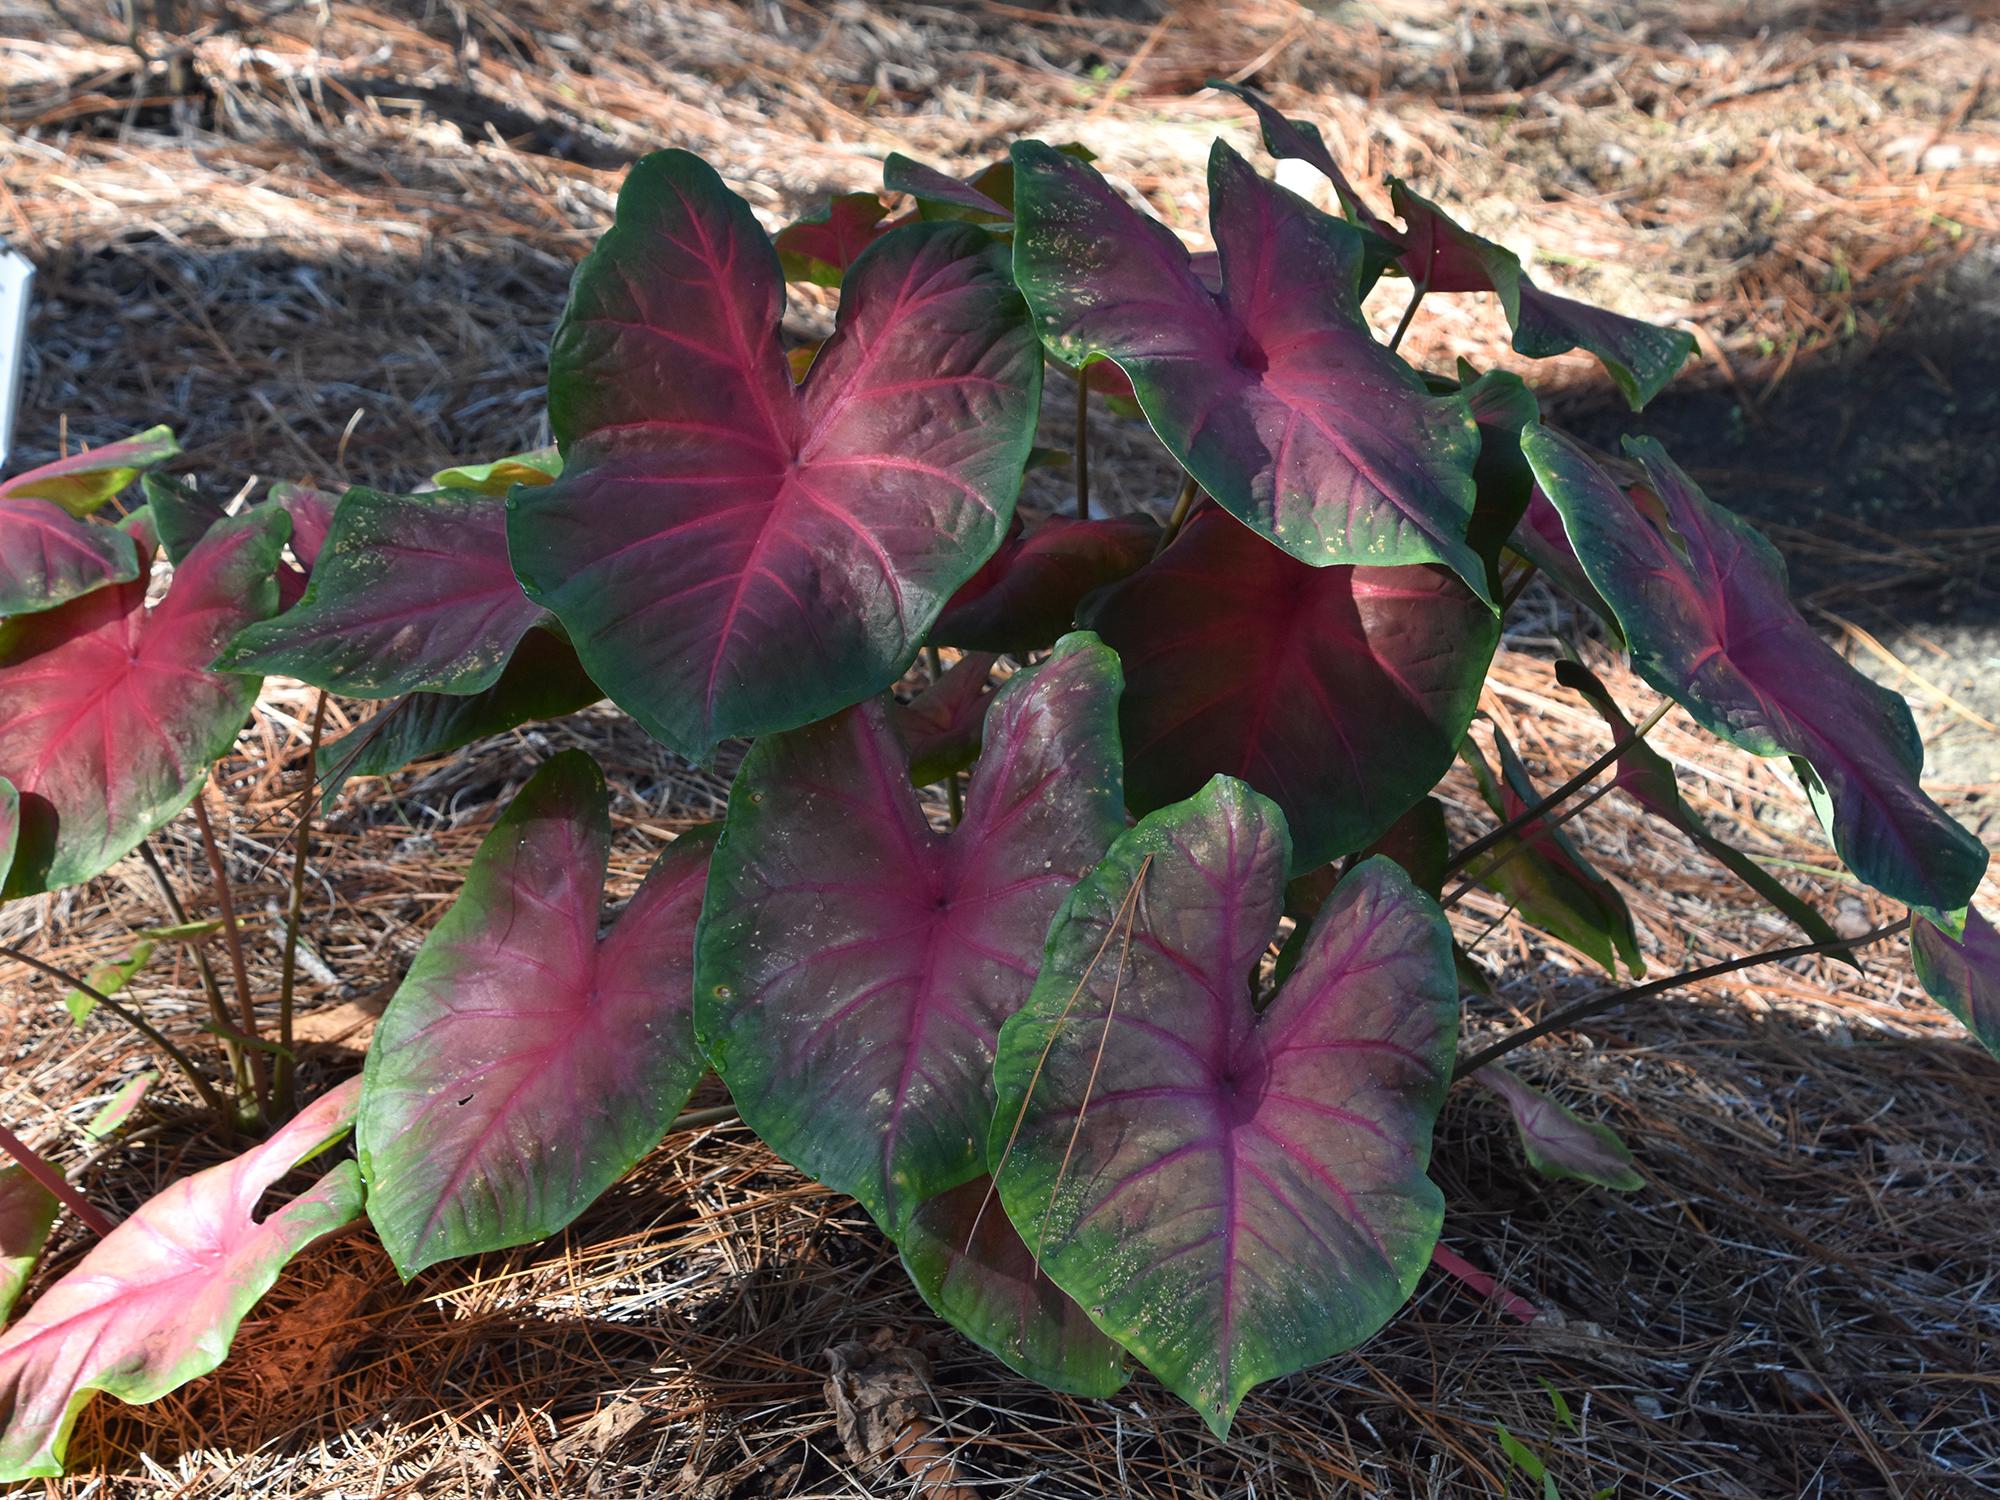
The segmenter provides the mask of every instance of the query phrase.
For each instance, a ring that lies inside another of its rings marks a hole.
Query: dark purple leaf
[[[1384,832],[1450,769],[1499,636],[1495,616],[1449,573],[1440,568],[1310,568],[1271,546],[1216,508],[1197,511],[1173,545],[1152,564],[1085,603],[1082,621],[1120,653],[1127,679],[1121,715],[1128,795],[1135,812],[1151,811],[1195,792],[1216,772],[1236,776],[1277,801],[1287,814],[1302,869],[1359,848]]]
[[[1076,889],[1049,930],[1047,957],[1027,1006],[1004,1027],[995,1070],[999,1098],[988,1148],[1005,1208],[1046,1274],[1223,1436],[1248,1389],[1352,1347],[1376,1331],[1410,1295],[1430,1258],[1442,1218],[1442,1196],[1425,1175],[1433,1123],[1448,1085],[1458,1014],[1449,929],[1437,906],[1386,859],[1362,863],[1335,890],[1294,973],[1260,1012],[1251,985],[1278,922],[1289,855],[1282,814],[1238,781],[1220,776],[1195,798],[1147,817]]]
[[[357,1148],[368,1187],[368,1213],[405,1278],[440,1260],[540,1240],[564,1227],[659,1142],[703,1071],[689,1026],[694,925],[700,909],[710,840],[684,835],[664,851],[640,888],[601,938],[599,927],[611,834],[603,775],[585,753],[570,750],[543,765],[483,842],[457,899],[424,944],[383,1017],[369,1052],[357,1126]]]
[[[411,692],[476,693],[493,685],[523,635],[546,616],[524,593],[508,560],[505,499],[469,491],[436,491],[400,496],[356,487],[344,494],[299,605],[238,635],[217,665],[224,670],[281,673],[354,697],[389,697]]]
[[[1099,857],[1122,822],[1117,769],[1117,659],[1093,638],[1070,636],[1043,665],[1012,678],[988,709],[984,751],[972,775],[962,823],[947,836],[929,828],[904,772],[904,756],[879,699],[790,734],[758,740],[737,775],[700,930],[696,982],[696,1032],[748,1124],[785,1159],[862,1203],[892,1237],[899,1237],[919,1204],[984,1172],[994,1037],[1031,988],[1047,923],[1068,887]]]
[[[1473,506],[1478,433],[1462,396],[1430,394],[1420,376],[1374,339],[1358,300],[1364,250],[1361,233],[1257,175],[1220,141],[1210,157],[1210,218],[1221,261],[1222,292],[1210,292],[1175,235],[1135,210],[1093,170],[1036,142],[1016,145],[1015,273],[1050,352],[1073,366],[1102,355],[1121,364],[1151,425],[1180,462],[1223,507],[1300,559],[1315,565],[1441,562],[1484,591],[1485,568],[1463,540]]]
[[[233,634],[276,607],[275,571],[289,524],[282,513],[261,508],[219,522],[177,570],[163,600],[149,609],[145,603],[156,540],[143,510],[124,524],[136,562],[133,581],[99,589],[51,610],[11,619],[0,636],[0,771],[20,792],[21,831],[16,858],[3,890],[8,897],[58,888],[97,875],[187,805],[207,777],[210,763],[230,750],[258,692],[257,678],[211,672],[207,666]]]
[[[910,779],[917,787],[933,784],[972,765],[979,755],[986,712],[992,700],[985,692],[998,657],[990,653],[967,653],[907,704],[893,705],[889,716],[909,755]]]
[[[1581,1180],[1618,1191],[1636,1191],[1644,1186],[1644,1179],[1635,1168],[1630,1151],[1609,1127],[1585,1120],[1543,1092],[1522,1082],[1498,1064],[1479,1069],[1472,1079],[1501,1096],[1510,1110],[1530,1166],[1547,1178]]]
[[[282,508],[293,520],[289,548],[307,571],[314,565],[331,528],[339,497],[312,487],[284,482],[273,482],[267,499]]]
[[[1828,646],[1791,606],[1780,554],[1752,526],[1710,501],[1652,440],[1627,440],[1628,451],[1644,465],[1652,491],[1665,508],[1665,524],[1649,519],[1576,443],[1538,425],[1525,432],[1522,444],[1592,583],[1620,620],[1638,675],[1685,707],[1704,728],[1757,755],[1792,755],[1840,856],[1860,879],[1898,900],[1948,914],[1967,905],[1988,862],[1985,847],[1927,796],[1919,785],[1924,749],[1909,708],[1897,694],[1870,681]]]
[[[663,151],[636,165],[621,196],[619,219],[581,268],[551,358],[551,418],[566,460],[561,480],[511,495],[510,542],[527,591],[561,618],[591,678],[670,748],[700,759],[721,739],[806,724],[890,686],[905,670],[944,603],[1003,540],[1039,412],[1040,360],[1023,304],[1006,276],[1004,248],[972,226],[916,223],[885,236],[851,268],[835,332],[795,390],[777,333],[785,296],[775,256],[747,208],[694,156]]]
[[[946,604],[929,637],[936,644],[1004,653],[1019,653],[1046,648],[1073,626],[1080,601],[1097,589],[1125,577],[1144,566],[1156,552],[1161,529],[1150,517],[1134,515],[1082,521],[1051,514],[1037,521],[1024,535],[1017,531]]]
[[[1957,1017],[1987,1050],[2000,1058],[2000,934],[1977,908],[1968,908],[1962,938],[1957,940],[1920,915],[1916,918],[1912,935],[1913,959],[1918,978],[1931,997]]]
[[[959,180],[899,153],[890,153],[884,160],[883,177],[885,191],[907,194],[917,201],[919,213],[926,219],[948,219],[979,223],[1004,223],[1012,218],[1011,202],[999,202],[973,183]]]
[[[983,1174],[920,1205],[901,1238],[902,1257],[914,1283],[933,1310],[1016,1371],[1049,1387],[1088,1396],[1109,1396],[1123,1386],[1126,1376],[1124,1354],[1039,1268],[992,1191],[991,1179]]]

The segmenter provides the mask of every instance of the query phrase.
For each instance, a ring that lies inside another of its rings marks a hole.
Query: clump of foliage
[[[608,791],[579,751],[543,764],[498,821],[390,1004],[361,1077],[294,1111],[288,974],[275,1025],[249,986],[219,857],[214,920],[175,909],[155,940],[195,943],[218,1058],[191,1057],[113,995],[139,961],[81,980],[8,949],[66,986],[80,1022],[102,1011],[158,1039],[206,1102],[260,1141],[112,1226],[21,1141],[0,1184],[0,1308],[24,1286],[61,1201],[103,1239],[0,1337],[0,1480],[58,1473],[73,1418],[94,1391],[147,1401],[220,1362],[238,1321],[303,1245],[366,1214],[401,1273],[557,1233],[658,1143],[710,1068],[773,1151],[868,1210],[935,1311],[1010,1366],[1058,1389],[1108,1395],[1137,1362],[1198,1409],[1219,1437],[1252,1387],[1358,1345],[1396,1313],[1435,1254],[1445,1204],[1426,1172],[1435,1117],[1454,1082],[1475,1079],[1505,1100],[1539,1171],[1628,1191],[1644,1183],[1621,1141],[1505,1071],[1499,1058],[1548,1031],[1695,976],[1607,991],[1461,1058],[1461,989],[1480,984],[1443,911],[1480,884],[1615,976],[1643,971],[1629,912],[1558,825],[1612,788],[1671,826],[1796,922],[1806,941],[1694,972],[1859,948],[1913,924],[1919,976],[1989,1049],[2000,1050],[2000,939],[1969,903],[1988,855],[1922,791],[1922,749],[1906,705],[1847,666],[1791,609],[1778,555],[1649,442],[1614,460],[1543,424],[1533,392],[1510,373],[1417,371],[1396,350],[1426,296],[1496,295],[1525,357],[1588,350],[1637,409],[1673,375],[1693,340],[1540,290],[1516,258],[1392,181],[1393,222],[1357,195],[1314,130],[1245,93],[1272,152],[1317,166],[1345,209],[1328,216],[1218,142],[1209,165],[1213,250],[1196,255],[1069,148],[1027,142],[968,182],[892,157],[884,181],[908,209],[855,193],[775,238],[697,157],[667,150],[632,168],[612,227],[582,265],[549,358],[554,449],[449,470],[419,494],[283,489],[235,514],[148,475],[145,505],[108,524],[99,509],[174,448],[162,430],[0,484],[0,890],[24,898],[103,873],[197,799],[270,672],[385,707],[316,758],[317,792],[607,697],[669,749],[696,760],[751,737],[722,825],[674,840],[607,927]],[[1584,773],[1544,795],[1502,737],[1494,767],[1467,735],[1506,609],[1536,570],[1597,615],[1662,701],[1636,723],[1577,661],[1558,675],[1605,717],[1611,745]],[[1842,860],[1914,917],[1848,938],[1697,819],[1644,735],[1672,705],[1751,754],[1787,757]],[[1186,478],[1167,516],[1091,517],[1081,420],[1075,517],[1017,513],[1048,371],[1146,421]],[[781,337],[787,277],[841,289],[832,337],[801,350]],[[1456,850],[1432,788],[1464,756],[1496,822]],[[272,1182],[352,1129],[355,1148],[274,1213],[254,1212]],[[1377,340],[1362,304],[1390,284],[1410,290],[1396,339]],[[930,687],[910,703],[889,693],[928,650]],[[218,934],[229,954],[235,1012],[204,955]],[[953,826],[933,827],[919,789],[944,782]]]

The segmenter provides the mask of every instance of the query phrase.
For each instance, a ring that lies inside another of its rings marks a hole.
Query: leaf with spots
[[[1413,1292],[1440,1231],[1443,1197],[1426,1176],[1433,1125],[1447,1088],[1459,1012],[1449,929],[1439,908],[1386,859],[1360,863],[1333,892],[1294,971],[1260,1010],[1253,984],[1281,914],[1289,849],[1282,813],[1239,781],[1219,776],[1194,798],[1154,813],[1124,835],[1071,895],[1049,930],[1046,960],[1029,1001],[1003,1030],[995,1071],[999,1097],[989,1149],[1005,1210],[1049,1277],[1222,1435],[1249,1389],[1348,1349],[1378,1330]]]
[[[1782,558],[1755,528],[1707,498],[1650,438],[1626,441],[1662,511],[1658,519],[1639,509],[1603,468],[1571,439],[1531,424],[1522,445],[1592,584],[1620,621],[1638,675],[1683,706],[1705,729],[1756,755],[1791,756],[1839,855],[1859,878],[1895,899],[1946,914],[1967,906],[1989,857],[1979,839],[1949,816],[1921,788],[1924,746],[1905,700],[1861,674],[1818,635],[1790,603]]]
[[[776,256],[748,208],[697,158],[672,150],[642,159],[625,183],[616,222],[581,267],[551,355],[550,415],[565,461],[560,480],[510,495],[510,545],[527,593],[559,616],[591,678],[668,747],[700,759],[725,737],[770,733],[809,723],[890,687],[911,663],[942,606],[1004,539],[1039,412],[1040,354],[1000,245],[971,225],[910,224],[882,236],[848,270],[835,331],[795,388],[778,335],[785,294]]]
[[[20,792],[20,841],[3,893],[11,897],[69,886],[101,872],[187,805],[206,778],[210,764],[229,751],[256,698],[258,678],[210,671],[209,664],[235,632],[277,607],[275,571],[290,523],[282,511],[261,507],[218,523],[185,559],[159,603],[145,604],[156,537],[143,510],[122,527],[136,564],[133,580],[93,591],[52,610],[12,619],[0,628],[0,771]]]
[[[1146,813],[1193,794],[1215,773],[1236,776],[1276,801],[1287,815],[1302,871],[1362,847],[1385,831],[1450,769],[1498,640],[1498,621],[1455,576],[1437,567],[1311,568],[1267,544],[1224,512],[1209,506],[1196,513],[1172,546],[1148,567],[1086,601],[1081,621],[1120,653],[1127,678],[1121,714],[1128,796],[1134,811]]]
[[[703,1071],[689,1024],[693,939],[710,849],[708,837],[684,835],[668,846],[602,937],[599,932],[611,838],[606,785],[596,764],[582,751],[567,751],[546,763],[520,792],[482,844],[455,903],[429,935],[380,1022],[368,1054],[356,1134],[371,1221],[404,1277],[445,1259],[539,1240],[562,1229],[659,1142]]]
[[[30,498],[0,501],[0,616],[19,615],[46,610],[110,584],[132,581],[139,565],[128,536],[117,528],[74,516],[54,501]]]
[[[547,617],[524,593],[508,560],[505,498],[468,491],[444,490],[397,496],[357,487],[342,496],[303,597],[296,606],[239,634],[217,665],[225,670],[281,673],[354,697],[390,697],[413,692],[475,694],[493,685],[525,632]]]
[[[1119,678],[1116,657],[1089,635],[1068,636],[1044,664],[1010,679],[987,710],[983,753],[972,773],[962,822],[947,835],[930,829],[904,772],[904,753],[879,699],[802,730],[758,741],[738,772],[697,941],[696,1026],[703,1046],[749,1125],[786,1160],[861,1202],[891,1236],[900,1236],[919,1204],[984,1172],[994,1037],[1031,988],[1047,924],[1070,885],[1099,858],[1122,822],[1115,715]]]
[[[1220,141],[1209,159],[1210,219],[1219,254],[1220,289],[1212,290],[1176,235],[1134,209],[1095,171],[1037,142],[1016,145],[1015,273],[1051,354],[1075,367],[1101,355],[1121,365],[1151,426],[1177,459],[1224,508],[1298,558],[1313,565],[1443,563],[1479,592],[1487,588],[1485,567],[1464,539],[1473,508],[1478,431],[1462,396],[1431,393],[1416,372],[1375,340],[1359,304],[1365,245],[1360,232],[1262,178]]]
[[[133,1404],[156,1400],[222,1363],[241,1321],[297,1253],[361,1213],[361,1183],[353,1162],[338,1162],[312,1186],[274,1209],[262,1201],[275,1182],[348,1130],[358,1085],[350,1081],[320,1099],[265,1141],[232,1160],[172,1183],[107,1235],[0,1337],[0,1483],[60,1475],[68,1438],[80,1411],[99,1391]]]

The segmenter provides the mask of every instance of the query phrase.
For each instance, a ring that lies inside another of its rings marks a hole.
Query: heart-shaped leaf
[[[984,1172],[994,1037],[1032,985],[1043,936],[1064,892],[1102,853],[1122,823],[1116,732],[1117,658],[1090,636],[1068,636],[1045,663],[1008,681],[987,712],[984,751],[972,775],[962,823],[947,836],[931,831],[903,771],[904,754],[877,699],[823,723],[756,743],[738,772],[700,926],[695,987],[697,1035],[749,1125],[786,1160],[862,1203],[892,1237],[900,1236],[917,1205]]]
[[[102,587],[134,579],[138,565],[129,537],[117,529],[75,517],[56,502],[38,499],[17,499],[0,503],[0,616],[19,615],[45,610]]]
[[[1413,1292],[1442,1225],[1442,1196],[1425,1175],[1432,1129],[1451,1070],[1458,1010],[1449,929],[1440,911],[1388,860],[1365,861],[1336,888],[1294,973],[1260,1012],[1251,986],[1280,916],[1289,851],[1281,812],[1240,782],[1219,776],[1196,797],[1147,817],[1079,884],[1050,928],[1045,964],[1026,1007],[1004,1027],[995,1068],[999,1097],[989,1149],[1005,1208],[1047,1275],[1222,1434],[1247,1390],[1351,1347],[1376,1331]]]
[[[884,159],[883,174],[885,191],[906,194],[916,200],[919,214],[926,219],[944,219],[986,224],[1005,223],[1011,220],[1011,164],[997,164],[965,182],[894,151]],[[1002,167],[1007,167],[1008,202],[999,201],[980,186],[981,179],[989,179]]]
[[[279,1208],[259,1214],[264,1193],[298,1163],[346,1132],[352,1117],[358,1079],[321,1098],[266,1141],[241,1156],[170,1185],[112,1231],[0,1338],[0,1483],[61,1474],[63,1450],[78,1413],[97,1391],[135,1404],[154,1400],[220,1365],[241,1321],[297,1252],[358,1216],[363,1191],[353,1162],[336,1164],[317,1184]]]
[[[498,679],[488,688],[470,695],[415,693],[395,701],[340,739],[322,746],[316,759],[323,805],[329,807],[346,779],[352,776],[386,776],[418,760],[428,759],[529,722],[562,717],[597,702],[604,694],[585,674],[570,645],[553,631],[536,628],[524,634]]]
[[[1556,937],[1596,961],[1614,976],[1620,957],[1635,976],[1645,973],[1629,909],[1616,888],[1592,867],[1569,837],[1542,817],[1499,841],[1472,866],[1471,876],[1506,899],[1529,925]],[[1497,727],[1493,730],[1502,765],[1498,778],[1470,736],[1461,745],[1461,757],[1473,772],[1483,799],[1498,818],[1509,823],[1542,798],[1505,735]]]
[[[1544,1177],[1580,1180],[1618,1191],[1635,1191],[1644,1186],[1644,1178],[1636,1171],[1630,1151],[1609,1127],[1585,1120],[1543,1092],[1526,1084],[1496,1063],[1477,1070],[1472,1079],[1500,1095],[1509,1108],[1530,1165]]]
[[[1810,905],[1792,892],[1759,863],[1711,832],[1705,821],[1681,797],[1676,775],[1668,759],[1642,740],[1632,743],[1620,757],[1612,783],[1645,811],[1679,830],[1801,928],[1814,943],[1829,945],[1832,956],[1860,969],[1852,954],[1835,946],[1840,937]],[[1555,663],[1558,681],[1583,696],[1602,715],[1618,742],[1632,740],[1633,726],[1599,679],[1576,661],[1561,658]]]
[[[1301,160],[1329,179],[1343,208],[1351,220],[1377,234],[1393,246],[1400,247],[1401,236],[1393,226],[1373,213],[1354,189],[1332,155],[1318,129],[1311,121],[1289,119],[1253,90],[1239,84],[1210,79],[1208,86],[1232,95],[1249,105],[1257,117],[1265,150],[1275,158]]]
[[[566,460],[562,479],[511,495],[510,539],[523,584],[562,620],[590,677],[670,748],[700,759],[721,739],[803,725],[889,687],[907,668],[943,604],[1003,539],[1034,434],[1041,364],[1024,306],[1006,274],[1004,249],[969,225],[912,224],[881,238],[851,268],[835,332],[795,390],[777,334],[785,296],[775,256],[750,212],[698,158],[672,150],[644,158],[625,183],[616,223],[581,267],[551,357],[551,419]]]
[[[1573,441],[1539,425],[1526,430],[1522,444],[1592,583],[1615,613],[1631,646],[1634,670],[1654,688],[1673,697],[1706,729],[1756,755],[1789,755],[1809,769],[1807,789],[1843,860],[1861,879],[1899,901],[1948,913],[1966,906],[1988,862],[1987,850],[1920,789],[1923,744],[1906,702],[1847,663],[1799,616],[1787,598],[1785,569],[1779,554],[1752,526],[1709,500],[1652,440],[1627,440],[1667,515],[1664,527],[1641,513],[1606,472]]]
[[[286,674],[350,696],[385,697],[414,692],[476,693],[494,684],[522,636],[545,615],[525,596],[508,560],[505,498],[468,491],[433,491],[410,495],[387,494],[357,487],[343,495],[303,598],[295,608],[241,632],[217,665],[224,670]]]
[[[1968,908],[1962,937],[1957,940],[1923,917],[1916,917],[1912,935],[1913,962],[1919,979],[1931,998],[1951,1012],[1988,1051],[2000,1058],[2000,934],[1977,908]]]
[[[851,193],[834,197],[820,214],[798,220],[781,230],[773,241],[785,279],[832,287],[840,287],[845,273],[862,252],[889,227],[881,224],[888,210],[873,193]]]
[[[149,609],[145,603],[155,539],[144,511],[124,524],[137,564],[134,580],[94,591],[50,611],[14,618],[0,632],[0,771],[21,793],[20,847],[3,892],[8,898],[74,884],[105,869],[188,804],[206,777],[211,762],[228,752],[257,695],[258,679],[207,671],[209,662],[241,627],[276,608],[275,568],[290,524],[282,511],[260,507],[218,523],[178,569],[164,598]]]
[[[902,1258],[916,1286],[932,1309],[1016,1371],[1049,1387],[1088,1396],[1109,1396],[1123,1386],[1126,1376],[1124,1353],[1036,1266],[1034,1258],[993,1194],[990,1178],[984,1174],[924,1202],[912,1217],[901,1240]]]
[[[1483,592],[1486,570],[1463,540],[1473,507],[1478,431],[1461,396],[1431,394],[1419,376],[1375,339],[1359,307],[1364,245],[1360,233],[1262,178],[1218,140],[1209,165],[1211,227],[1220,253],[1221,291],[1210,292],[1176,236],[1137,212],[1094,170],[1034,141],[1016,145],[1015,273],[1050,352],[1073,366],[1102,355],[1124,367],[1149,422],[1175,457],[1223,507],[1300,559],[1315,565],[1442,562]]]
[[[0,1170],[0,1325],[3,1325],[20,1296],[49,1238],[60,1205],[54,1195],[21,1166],[10,1166]],[[996,1211],[993,1217],[1005,1218]]]
[[[990,653],[967,653],[910,702],[893,706],[889,716],[908,753],[911,782],[919,787],[933,784],[972,765],[980,753],[985,715],[992,700],[985,691],[998,657]]]
[[[1130,805],[1142,814],[1192,794],[1217,772],[1236,776],[1279,803],[1289,819],[1301,870],[1362,847],[1382,833],[1449,770],[1500,634],[1496,618],[1455,577],[1439,568],[1313,568],[1297,562],[1213,507],[1196,512],[1174,544],[1152,564],[1085,603],[1081,621],[1119,652],[1127,677],[1121,717]]]
[[[685,835],[669,846],[601,940],[599,924],[611,834],[604,777],[586,753],[569,750],[549,761],[519,794],[482,844],[456,901],[427,939],[377,1028],[368,1056],[356,1135],[371,1219],[404,1278],[444,1259],[543,1239],[564,1227],[660,1141],[703,1070],[688,1024],[693,940],[711,841]]]
[[[466,490],[503,497],[516,484],[538,486],[550,482],[562,473],[562,462],[556,447],[548,446],[486,462],[454,466],[432,475],[432,484],[440,489]]]
[[[1021,653],[1046,648],[1072,627],[1079,604],[1087,595],[1142,568],[1156,552],[1161,530],[1151,518],[1137,515],[1081,520],[1052,515],[1037,520],[1031,529],[1019,528],[948,602],[930,633],[931,643],[985,651]]]
[[[22,473],[0,483],[0,501],[36,499],[54,503],[76,518],[89,515],[129,485],[142,471],[178,455],[181,451],[170,428],[157,426],[128,439],[84,451]]]

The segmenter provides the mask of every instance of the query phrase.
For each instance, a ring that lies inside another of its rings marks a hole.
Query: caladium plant
[[[224,1122],[277,1134],[111,1226],[55,1165],[0,1131],[0,1305],[27,1288],[28,1311],[0,1341],[0,1483],[56,1471],[74,1412],[96,1390],[148,1400],[220,1359],[236,1323],[303,1243],[366,1214],[401,1273],[558,1233],[664,1136],[708,1068],[777,1155],[860,1202],[937,1314],[1019,1373],[1087,1398],[1118,1391],[1136,1365],[1191,1402],[1219,1436],[1253,1387],[1349,1349],[1394,1316],[1433,1257],[1445,1204],[1427,1172],[1433,1123],[1454,1080],[1496,1090],[1554,1191],[1643,1188],[1631,1151],[1498,1060],[1582,1016],[1773,958],[1854,955],[1907,922],[1849,935],[1704,823],[1644,737],[1669,706],[1755,754],[1791,756],[1842,857],[1862,880],[1914,908],[1917,976],[1985,1045],[2000,1052],[2000,938],[1970,902],[1986,850],[1927,795],[1908,708],[1846,666],[1788,605],[1776,553],[1649,444],[1624,466],[1557,433],[1515,372],[1418,372],[1396,350],[1427,294],[1497,295],[1523,355],[1589,349],[1636,406],[1674,373],[1692,340],[1558,297],[1401,182],[1378,214],[1317,131],[1243,90],[1273,151],[1326,173],[1343,217],[1324,215],[1221,146],[1210,159],[1212,249],[1190,247],[1073,149],[1028,142],[964,180],[894,155],[877,192],[848,194],[772,238],[705,163],[669,150],[632,168],[612,226],[581,267],[549,360],[550,447],[455,465],[409,493],[280,486],[231,514],[232,487],[148,481],[149,508],[112,522],[92,513],[174,447],[162,429],[0,484],[0,891],[25,896],[99,876],[195,797],[243,724],[265,671],[383,704],[346,737],[312,745],[317,795],[608,698],[671,751],[696,760],[747,736],[723,824],[672,839],[607,926],[604,897],[624,823],[595,764],[567,751],[526,776],[396,990],[359,1079],[293,1113],[289,976],[273,1043],[238,962],[231,1012],[202,944],[243,944],[205,803],[194,808],[217,888],[213,921],[173,910],[89,976],[0,947],[59,986],[81,1024],[129,1023],[159,1045]],[[1613,789],[1714,857],[1809,940],[1590,996],[1457,1056],[1462,1009],[1489,992],[1445,914],[1476,889],[1610,973],[1648,958],[1624,900],[1563,826]],[[1538,571],[1668,700],[1638,721],[1579,660],[1552,665],[1605,723],[1605,754],[1546,793],[1504,735],[1471,728],[1508,607]],[[1183,476],[1172,512],[1089,515],[1091,404],[1148,423]],[[222,1082],[152,1022],[134,958],[163,942],[190,943],[231,1077]],[[262,1190],[358,1114],[357,1156],[260,1219]],[[58,1203],[101,1242],[37,1296],[35,1258]],[[784,327],[787,278],[840,288],[835,332],[822,343]],[[1028,467],[1073,463],[1077,516],[1014,514]],[[1044,363],[1053,361],[1077,427],[1034,448]],[[1363,300],[1401,284],[1413,292],[1385,345]],[[307,825],[297,840],[289,953],[304,902]],[[107,1109],[172,1108],[140,1079]]]

